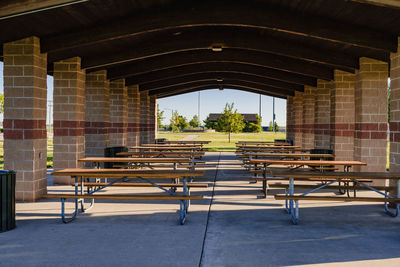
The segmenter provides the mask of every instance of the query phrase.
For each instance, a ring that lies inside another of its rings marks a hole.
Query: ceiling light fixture
[[[213,47],[212,45],[212,51],[215,52],[221,52],[223,50],[222,46],[218,45],[214,45]]]
[[[221,78],[217,78],[216,81],[219,82],[223,82],[223,79]]]
[[[222,84],[221,86],[220,84],[219,89],[221,91],[224,89]]]

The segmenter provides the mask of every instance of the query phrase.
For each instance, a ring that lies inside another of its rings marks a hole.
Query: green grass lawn
[[[250,133],[243,133],[231,134],[231,143],[228,142],[228,134],[218,132],[212,133],[176,133],[159,131],[156,138],[165,138],[171,141],[178,140],[183,138],[188,135],[198,135],[200,136],[194,140],[201,141],[210,141],[212,142],[204,147],[211,149],[209,151],[234,151],[236,142],[245,140],[250,141],[272,141],[275,139],[286,139],[286,133],[282,132],[272,133],[274,132]]]

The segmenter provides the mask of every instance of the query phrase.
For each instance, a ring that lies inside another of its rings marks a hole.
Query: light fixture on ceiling
[[[217,78],[216,81],[219,82],[223,82],[223,79],[221,78]]]
[[[224,88],[223,87],[223,85],[219,85],[219,89],[221,92]]]
[[[212,47],[212,51],[215,52],[221,52],[223,49],[221,45],[213,45]]]

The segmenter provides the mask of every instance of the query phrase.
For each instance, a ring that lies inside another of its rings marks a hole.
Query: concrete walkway
[[[200,135],[188,135],[183,138],[178,141],[192,141],[198,138]]]
[[[249,184],[247,179],[251,176],[241,168],[233,153],[225,153],[209,152],[205,158],[209,167],[203,180],[209,183],[209,188],[192,190],[206,195],[203,201],[194,201],[185,226],[178,225],[177,203],[161,204],[157,201],[150,202],[130,201],[98,201],[93,209],[81,215],[71,224],[62,224],[59,219],[60,205],[59,201],[42,200],[37,203],[17,203],[18,227],[14,230],[0,234],[0,266],[196,266],[269,266],[325,264],[323,265],[400,266],[400,218],[391,218],[382,213],[383,205],[340,203],[301,202],[300,224],[296,226],[290,224],[288,216],[283,210],[283,202],[274,200],[271,195],[266,199],[261,198],[260,184]],[[49,186],[49,193],[72,191],[71,186]],[[133,189],[118,189],[114,188],[109,191],[122,193]],[[149,192],[149,189],[135,189],[135,191]],[[270,195],[281,191],[273,190]]]

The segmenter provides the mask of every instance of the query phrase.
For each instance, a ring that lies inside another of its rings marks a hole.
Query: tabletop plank
[[[170,178],[197,177],[201,177],[205,175],[205,171],[191,170],[158,170],[136,169],[96,169],[74,168],[65,169],[53,172],[52,175],[55,176],[76,176],[106,178],[120,178],[124,177],[129,178],[136,178],[140,177],[147,178],[159,178],[164,179]]]
[[[276,170],[272,170],[272,175],[275,177],[292,178],[296,179],[313,178],[319,178],[344,179],[392,179],[396,180],[400,179],[400,172],[322,172],[302,171],[298,171]]]
[[[368,165],[364,162],[358,161],[339,161],[317,160],[275,160],[255,159],[250,159],[252,160],[248,160],[252,163],[264,164],[277,165],[306,165],[311,166],[330,165],[334,165],[353,166],[363,166]]]
[[[187,163],[191,162],[190,158],[131,158],[111,157],[86,157],[88,158],[83,158],[78,160],[78,161],[83,162],[118,162],[137,163]]]

